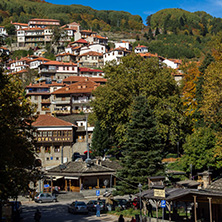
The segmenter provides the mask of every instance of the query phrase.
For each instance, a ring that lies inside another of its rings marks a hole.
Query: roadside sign
[[[100,190],[96,190],[96,196],[100,196]]]
[[[47,188],[51,185],[48,184],[44,184],[44,188]]]
[[[166,207],[166,201],[165,200],[161,200],[161,207],[164,208]]]

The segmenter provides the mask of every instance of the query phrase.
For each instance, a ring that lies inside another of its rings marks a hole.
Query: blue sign
[[[44,184],[44,188],[47,188],[51,185],[48,184]]]
[[[166,201],[165,200],[161,200],[161,207],[164,208],[166,207]]]
[[[100,196],[100,190],[96,190],[96,196]]]

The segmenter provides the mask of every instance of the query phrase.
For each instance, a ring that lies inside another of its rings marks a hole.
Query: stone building
[[[35,149],[38,161],[38,162],[44,170],[46,170],[69,161],[72,159],[75,134],[76,125],[57,118],[49,115],[39,115],[38,119],[32,124],[35,129],[34,135],[35,139]]]

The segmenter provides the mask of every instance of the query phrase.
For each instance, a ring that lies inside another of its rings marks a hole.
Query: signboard
[[[165,199],[165,189],[154,189],[154,196],[157,197],[164,197]]]
[[[166,207],[166,201],[165,200],[161,200],[161,207],[164,208]]]
[[[96,196],[100,196],[100,190],[96,190]]]
[[[60,137],[62,138],[54,137],[37,137],[36,140],[37,138],[37,142],[72,142],[72,138],[70,137]]]
[[[44,188],[47,188],[51,185],[48,184],[44,184]]]

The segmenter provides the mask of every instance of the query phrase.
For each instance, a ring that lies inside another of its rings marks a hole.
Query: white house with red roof
[[[27,57],[23,57],[20,59],[18,59],[10,61],[8,64],[10,66],[10,70],[8,71],[13,72],[19,72],[19,71],[27,69],[29,66],[29,62],[31,59]]]
[[[116,62],[118,65],[121,61],[122,57],[126,56],[130,53],[132,53],[125,48],[120,47],[118,48],[113,49],[108,52],[107,51],[104,55],[103,53],[103,57],[104,65],[109,62],[113,61],[117,61]]]
[[[115,44],[115,48],[119,48],[120,47],[125,48],[130,51],[132,51],[132,46],[130,42],[129,41],[125,41],[121,40],[123,41],[113,43]]]
[[[139,45],[135,47],[134,52],[137,53],[147,53],[148,51],[148,47],[143,45],[137,44]]]
[[[92,44],[90,44],[86,46],[81,47],[80,51],[80,55],[88,52],[92,51],[100,53],[105,53],[106,51],[106,46],[104,44],[94,43]]]
[[[20,23],[14,22],[14,24],[11,20],[11,24],[13,24],[14,25],[16,30],[26,28],[28,28],[28,24],[24,23]]]
[[[48,80],[61,81],[66,78],[73,75],[77,75],[78,73],[78,68],[76,63],[68,62],[68,63],[56,61],[50,61],[45,63],[44,63],[39,66],[39,73],[41,77],[41,81],[46,81],[48,78]]]
[[[38,69],[40,65],[49,61],[50,61],[50,60],[43,57],[37,57],[39,58],[35,58],[29,61],[29,68],[32,69]]]
[[[51,168],[67,162],[72,160],[74,139],[75,137],[75,130],[77,126],[71,123],[49,115],[39,115],[35,122],[31,125],[36,129],[33,135],[35,138],[35,147],[36,157],[43,170],[47,170]]]

